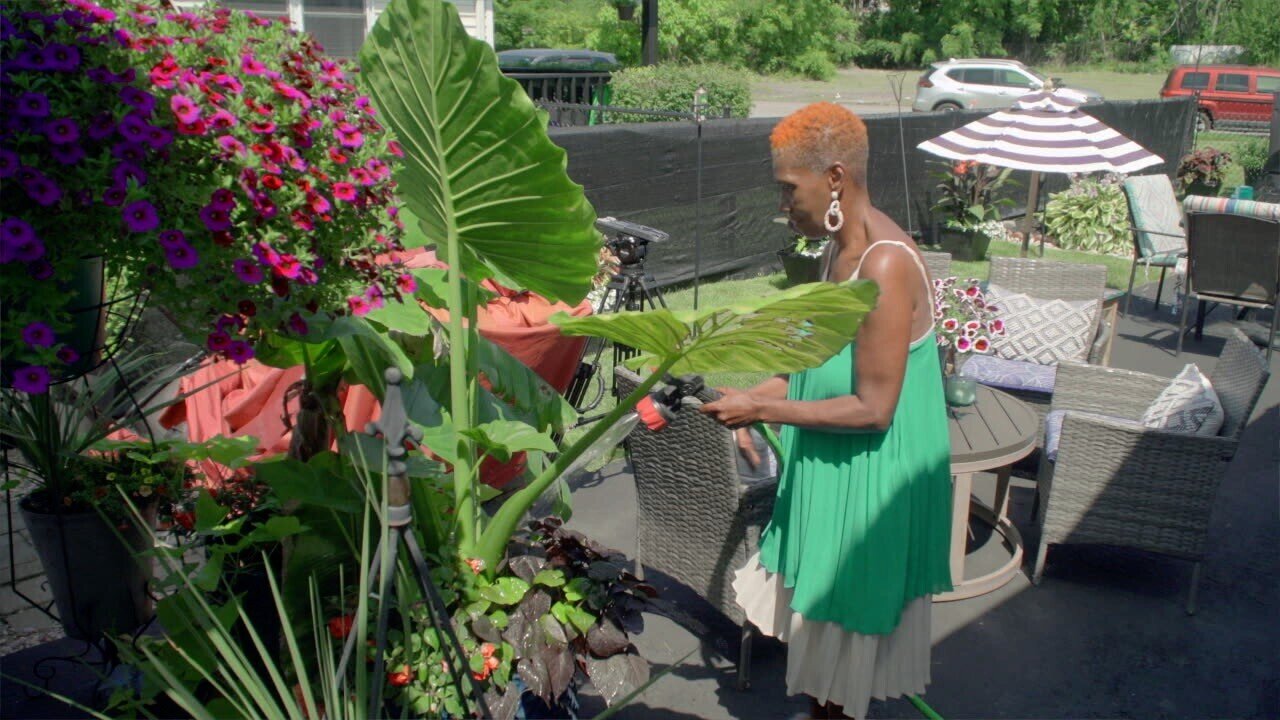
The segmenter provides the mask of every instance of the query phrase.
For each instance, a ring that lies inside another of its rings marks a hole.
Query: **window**
[[[328,54],[339,57],[352,58],[357,55],[365,35],[390,0],[221,0],[222,4],[235,9],[249,11],[264,17],[275,18],[286,17],[293,26],[309,33],[324,47]]]
[[[1039,82],[1033,82],[1031,78],[1016,70],[1008,69],[996,70],[996,84],[1008,87],[1030,89],[1039,87]]]
[[[965,82],[973,84],[992,85],[996,85],[996,70],[989,68],[968,68],[965,72]]]
[[[956,68],[950,70],[945,73],[947,77],[957,82],[961,83],[965,82],[965,69],[961,68]]]
[[[1230,92],[1249,92],[1249,77],[1247,74],[1229,73],[1224,73],[1219,75],[1218,79],[1215,85],[1215,90]]]
[[[1206,89],[1208,86],[1209,76],[1209,72],[1188,72],[1183,76],[1182,83],[1182,88],[1187,89]]]
[[[1257,78],[1257,92],[1261,93],[1280,94],[1280,76],[1267,76],[1259,75]]]

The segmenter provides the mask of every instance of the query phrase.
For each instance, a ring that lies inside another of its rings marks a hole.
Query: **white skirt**
[[[807,694],[821,703],[832,703],[843,706],[845,714],[857,718],[865,717],[870,699],[922,694],[930,680],[931,624],[931,596],[917,597],[904,607],[899,624],[889,635],[868,635],[847,631],[838,623],[807,620],[790,608],[793,590],[785,587],[781,577],[768,571],[760,564],[758,552],[736,574],[732,585],[749,621],[764,634],[788,643],[786,682],[789,694]]]

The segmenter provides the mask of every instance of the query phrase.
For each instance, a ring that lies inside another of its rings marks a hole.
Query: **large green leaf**
[[[359,56],[363,80],[383,121],[390,127],[406,152],[395,174],[400,195],[419,224],[417,242],[433,242],[446,261],[459,263],[464,274],[475,282],[491,276],[506,285],[529,289],[548,297],[574,303],[583,298],[596,271],[599,240],[593,226],[596,217],[580,186],[568,179],[565,152],[548,140],[545,114],[536,108],[519,84],[499,73],[494,52],[488,45],[467,35],[453,4],[439,0],[392,0],[366,39]],[[444,258],[450,236],[457,236],[460,259]]]
[[[539,450],[553,453],[557,448],[556,443],[546,434],[524,423],[516,421],[494,421],[470,428],[465,434],[475,440],[492,456],[502,463],[508,461],[513,453],[530,450]]]
[[[515,407],[530,414],[537,421],[532,424],[541,429],[549,427],[561,432],[578,421],[578,413],[567,400],[530,368],[500,346],[481,336],[473,349],[477,354],[478,368],[491,385],[493,394],[512,403]]]
[[[724,307],[692,311],[655,310],[642,313],[628,312],[575,318],[561,312],[551,318],[566,334],[598,336],[639,349],[642,354],[628,363],[636,367],[679,356],[670,371],[677,374],[719,372],[795,372],[822,364],[852,340],[866,315],[874,306],[879,291],[874,282],[863,280],[838,284],[818,283],[797,286],[769,296]]]

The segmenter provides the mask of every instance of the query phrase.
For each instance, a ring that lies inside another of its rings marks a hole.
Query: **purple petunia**
[[[252,248],[253,253],[260,263],[273,266],[280,262],[280,254],[268,245],[260,242],[254,244]]]
[[[199,217],[207,229],[212,232],[229,230],[231,226],[229,211],[225,208],[213,205],[207,205],[199,211]]]
[[[103,192],[103,203],[112,207],[118,207],[122,205],[127,198],[127,188],[120,185],[113,185]]]
[[[15,375],[13,382],[15,389],[28,394],[42,394],[47,392],[50,381],[50,374],[45,366],[26,366],[19,370]]]
[[[121,141],[114,144],[111,150],[113,157],[134,164],[139,165],[145,161],[146,154],[143,146],[137,143],[126,141]]]
[[[50,153],[55,160],[59,163],[67,166],[74,165],[84,158],[85,154],[82,148],[79,144],[67,143],[69,144],[55,144],[50,149]]]
[[[54,268],[50,262],[43,260],[32,262],[28,265],[28,273],[34,279],[42,281],[50,279],[54,274]],[[44,251],[43,246],[36,241],[42,255]]]
[[[48,116],[49,112],[49,105],[47,96],[42,93],[30,92],[25,92],[18,99],[18,115],[23,117],[32,118],[43,118]]]
[[[81,56],[77,48],[63,44],[53,43],[44,47],[45,64],[50,70],[68,72],[76,70],[80,66]]]
[[[171,229],[160,232],[158,240],[161,246],[166,247],[170,247],[187,244],[186,236],[181,230]]]
[[[229,358],[238,364],[243,364],[254,357],[254,352],[253,348],[249,343],[237,340],[232,342],[226,353]]]
[[[257,264],[251,261],[243,259],[240,259],[233,262],[233,270],[238,279],[247,284],[257,284],[263,281],[264,275],[262,268]]]
[[[118,130],[125,139],[133,143],[140,143],[145,142],[152,127],[140,113],[134,112],[126,116],[119,124]]]
[[[58,144],[73,143],[79,140],[80,134],[79,129],[74,120],[70,118],[61,118],[50,122],[45,125],[44,130],[46,136],[51,143]]]
[[[171,267],[178,270],[185,270],[193,268],[199,264],[199,257],[194,247],[184,242],[182,243],[177,243],[165,247],[165,252],[166,260]]]
[[[154,230],[159,224],[159,219],[156,210],[150,202],[143,200],[133,202],[123,208],[122,215],[125,226],[131,232],[148,232]]]
[[[309,330],[308,324],[305,321],[298,313],[293,313],[288,320],[288,327],[291,332],[298,335],[306,335]]]
[[[206,347],[213,352],[225,352],[230,346],[232,341],[229,334],[221,330],[217,330],[208,335],[206,341]]]
[[[17,154],[13,151],[6,148],[0,149],[0,178],[6,178],[15,175],[21,163]]]
[[[23,182],[24,188],[30,198],[39,205],[47,207],[57,204],[62,196],[62,192],[56,183],[41,173],[36,172],[33,177]]]
[[[124,86],[119,92],[120,99],[125,103],[133,107],[145,116],[149,116],[152,112],[157,101],[153,95],[133,86]]]
[[[56,339],[54,332],[50,326],[42,322],[32,322],[23,329],[21,335],[24,342],[31,347],[51,347],[54,343]]]
[[[78,352],[69,346],[65,345],[57,351],[56,356],[62,362],[69,365],[76,362],[81,358]]]
[[[100,113],[94,117],[86,132],[91,139],[98,140],[106,139],[116,132],[117,127],[114,117],[109,113]]]
[[[112,169],[111,177],[114,186],[127,187],[129,180],[133,180],[138,186],[142,186],[146,184],[148,175],[142,168],[130,162],[121,162]]]
[[[210,206],[229,211],[234,208],[236,203],[234,193],[230,190],[226,188],[219,188],[212,193],[209,204]]]
[[[173,132],[163,128],[151,127],[148,131],[146,139],[146,143],[154,150],[161,150],[168,146],[173,140]]]

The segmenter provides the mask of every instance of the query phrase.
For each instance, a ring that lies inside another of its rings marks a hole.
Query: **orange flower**
[[[402,666],[400,670],[387,673],[387,679],[389,684],[395,687],[404,687],[410,683],[412,679],[412,672],[408,664]]]
[[[353,614],[334,617],[329,619],[327,624],[328,630],[332,637],[339,639],[345,638],[351,631],[353,627],[355,618]]]
[[[479,575],[484,569],[484,560],[477,558],[469,558],[465,561],[475,575]]]

